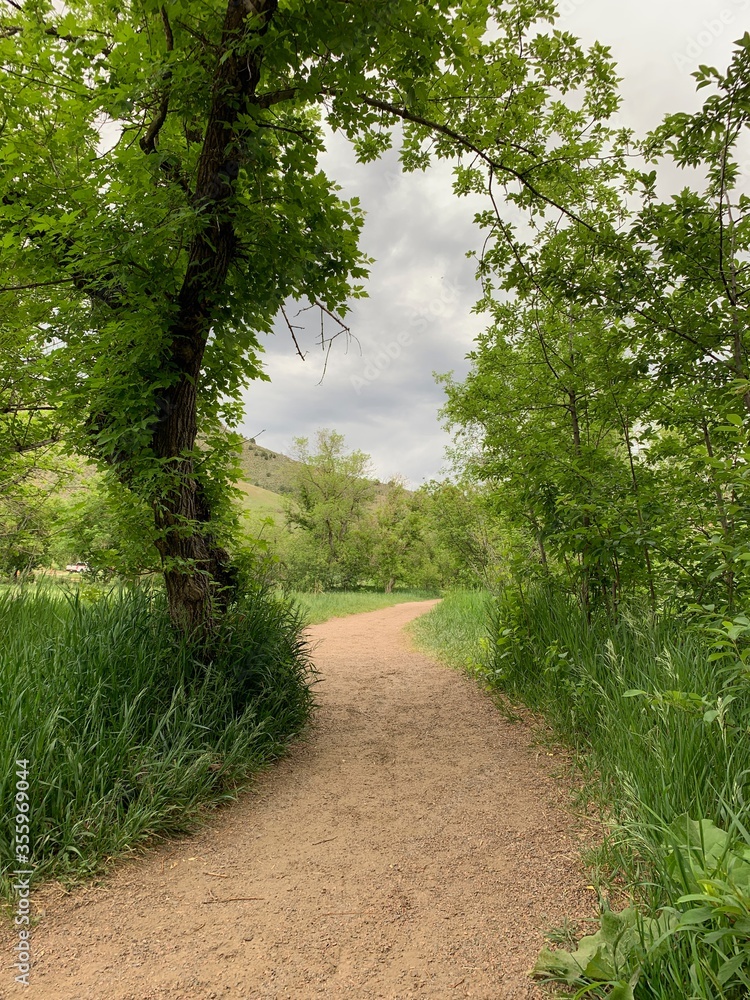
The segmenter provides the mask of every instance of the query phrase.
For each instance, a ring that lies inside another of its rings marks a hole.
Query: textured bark
[[[174,394],[169,415],[160,425],[154,443],[159,456],[171,459],[173,486],[153,503],[155,522],[161,534],[157,546],[163,561],[165,582],[172,620],[179,629],[186,632],[211,631],[216,622],[216,616],[234,596],[236,582],[228,553],[215,542],[211,527],[211,512],[207,497],[195,475],[192,458],[185,456],[185,452],[194,446],[197,430],[195,386],[183,379],[178,386],[180,392]]]

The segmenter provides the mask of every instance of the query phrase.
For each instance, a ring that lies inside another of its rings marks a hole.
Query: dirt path
[[[321,707],[309,739],[258,780],[255,788],[196,835],[121,866],[103,887],[92,887],[66,898],[45,893],[45,917],[34,935],[32,985],[25,995],[44,1000],[169,1000],[345,998],[349,1000],[471,997],[493,1000],[542,996],[526,975],[542,942],[542,930],[567,915],[590,913],[592,897],[576,859],[580,851],[575,826],[543,755],[532,747],[526,727],[508,723],[471,681],[412,650],[401,628],[435,603],[426,601],[336,620],[312,628],[323,683],[317,688]],[[22,992],[5,962],[0,996],[14,998]]]

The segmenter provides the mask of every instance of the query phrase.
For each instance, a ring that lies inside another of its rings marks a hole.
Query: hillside
[[[255,440],[243,438],[240,462],[244,478],[238,484],[248,498],[247,505],[248,511],[252,513],[260,513],[265,516],[283,513],[284,507],[284,498],[289,496],[293,491],[293,484],[296,470],[300,467],[300,463],[289,457],[258,445]],[[385,496],[387,489],[385,485],[376,480],[376,497]]]
[[[254,439],[243,439],[240,462],[245,482],[240,484],[244,490],[247,484],[261,489],[263,493],[270,492],[282,496],[291,494],[294,469],[300,464],[288,457],[257,445]]]
[[[242,505],[245,513],[254,519],[260,519],[271,517],[279,523],[283,522],[285,507],[285,498],[279,494],[255,485],[241,479],[237,484],[243,495]]]

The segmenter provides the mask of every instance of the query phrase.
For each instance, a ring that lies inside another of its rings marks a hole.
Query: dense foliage
[[[488,258],[485,308],[492,310],[494,325],[478,340],[469,377],[462,383],[447,382],[447,414],[473,450],[467,471],[494,493],[499,519],[533,543],[537,556],[520,577],[553,579],[579,597],[584,608],[605,607],[615,614],[625,595],[646,595],[654,609],[667,598],[733,608],[747,595],[749,549],[747,472],[750,395],[748,391],[747,248],[750,203],[737,162],[737,146],[748,125],[750,36],[745,38],[725,75],[703,69],[698,84],[713,91],[696,115],[673,115],[639,146],[643,162],[654,160],[655,171],[627,169],[592,188],[584,226],[543,226],[526,250],[524,268]],[[690,166],[706,178],[703,189],[687,187],[667,199],[658,199],[658,173]],[[492,283],[504,285],[511,295],[495,295]]]

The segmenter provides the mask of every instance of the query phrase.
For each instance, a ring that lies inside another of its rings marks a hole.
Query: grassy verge
[[[455,591],[449,593],[438,605],[427,614],[415,620],[409,627],[416,643],[423,648],[453,666],[459,667],[475,674],[482,671],[486,663],[489,646],[491,601],[487,594],[476,591]]]
[[[302,728],[310,712],[309,665],[298,610],[265,596],[246,600],[227,620],[215,658],[208,664],[189,643],[174,639],[161,596],[127,590],[105,596],[91,587],[88,600],[79,593],[63,599],[40,588],[0,593],[0,743],[4,765],[0,778],[0,856],[2,860],[1,892],[9,896],[8,871],[15,867],[16,760],[28,760],[30,856],[35,878],[77,878],[98,870],[105,860],[128,851],[149,838],[185,832],[199,820],[206,807],[230,799],[253,772],[282,753],[290,738]]]
[[[452,595],[414,628],[423,643],[439,650],[452,662],[469,666],[483,681],[543,714],[560,738],[575,749],[591,793],[614,822],[598,861],[611,879],[630,890],[635,905],[620,914],[603,912],[601,930],[583,941],[578,952],[547,951],[540,958],[538,973],[578,991],[573,995],[622,1000],[748,1000],[750,978],[750,685],[744,660],[732,637],[743,627],[725,629],[721,659],[712,655],[717,636],[671,615],[653,616],[643,609],[630,609],[615,624],[601,617],[590,622],[564,594],[538,590],[521,603],[509,594],[495,604],[488,623],[487,604],[477,595]]]
[[[420,591],[398,591],[390,593],[359,591],[355,592],[340,592],[318,593],[294,592],[291,596],[301,609],[307,621],[311,624],[321,623],[334,617],[342,617],[354,614],[381,609],[405,602],[427,600],[437,597],[435,593]]]

